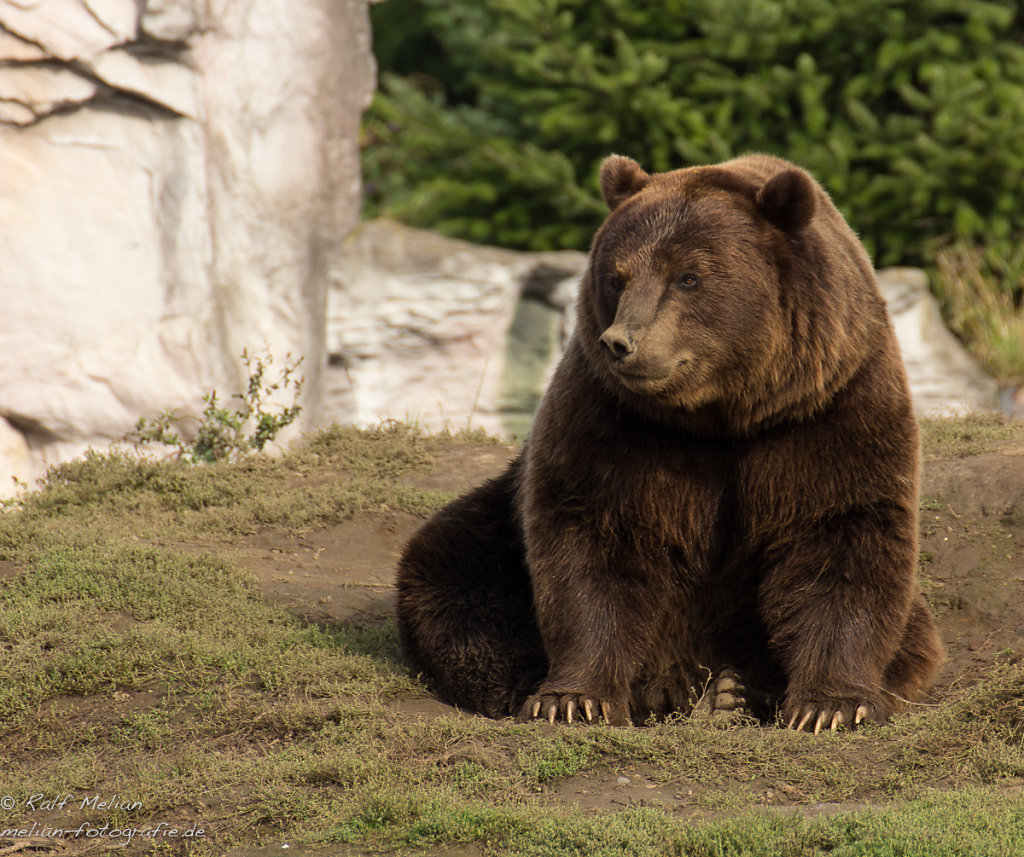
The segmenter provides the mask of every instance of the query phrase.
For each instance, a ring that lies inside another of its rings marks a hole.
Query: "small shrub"
[[[246,392],[233,394],[231,398],[238,401],[234,408],[220,403],[216,390],[204,395],[205,408],[202,417],[193,417],[199,424],[193,437],[183,435],[178,427],[184,418],[175,411],[165,412],[155,419],[140,417],[133,431],[124,438],[128,442],[141,445],[157,443],[171,448],[174,457],[195,463],[202,462],[209,463],[241,457],[255,450],[260,451],[299,416],[301,409],[298,403],[305,378],[294,376],[302,360],[291,362],[290,356],[275,381],[267,381],[267,373],[274,360],[268,354],[252,355],[243,349],[241,357],[249,377]],[[291,389],[293,402],[289,407],[271,406],[268,401],[277,391]]]

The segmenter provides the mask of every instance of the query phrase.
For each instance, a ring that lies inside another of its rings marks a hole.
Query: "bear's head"
[[[866,253],[820,186],[804,170],[769,156],[750,156],[720,165],[649,175],[632,159],[612,155],[601,164],[601,189],[611,213],[595,237],[579,306],[578,332],[587,359],[606,386],[632,407],[664,420],[689,415],[724,430],[743,432],[767,421],[814,410],[854,372],[875,331],[889,328]]]

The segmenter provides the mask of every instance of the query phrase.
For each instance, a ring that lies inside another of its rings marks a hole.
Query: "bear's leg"
[[[546,677],[520,710],[521,719],[537,718],[592,721],[601,718],[610,725],[628,725],[633,704],[631,691],[642,666],[650,660],[656,628],[666,620],[665,612],[673,597],[667,586],[672,572],[659,566],[659,557],[653,551],[647,556],[634,545],[610,543],[599,531],[550,506],[532,521],[528,559],[532,574],[538,623],[550,666]]]
[[[905,707],[932,679],[937,665],[942,661],[944,655],[935,624],[921,594],[917,593],[914,599],[901,646],[892,662],[887,666],[884,676],[884,684],[887,696],[892,700],[893,710]]]
[[[696,667],[690,662],[671,656],[671,647],[667,644],[661,652],[652,652],[652,657],[634,681],[630,689],[630,715],[634,722],[642,723],[652,716],[661,719],[673,713],[690,714],[710,682],[711,676],[710,671]]]
[[[878,508],[831,518],[814,529],[793,535],[776,556],[760,587],[762,617],[769,633],[770,646],[784,669],[787,684],[781,710],[784,723],[797,730],[848,727],[867,719],[884,719],[896,708],[885,692],[884,673],[900,651],[912,613],[916,549],[914,513],[896,508]],[[916,667],[922,676],[930,676],[937,659],[926,647],[918,652],[926,662]]]
[[[495,718],[515,713],[546,672],[546,661],[534,617],[529,577],[513,505],[519,463],[515,462],[504,475],[483,485],[439,511],[412,537],[399,563],[397,582],[397,613],[400,642],[405,661],[434,685],[440,697],[451,703]]]

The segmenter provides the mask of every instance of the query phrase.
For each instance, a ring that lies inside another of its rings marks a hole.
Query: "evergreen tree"
[[[642,5],[630,0],[388,0],[373,9],[382,87],[364,125],[364,172],[367,182],[367,210],[477,241],[534,249],[583,248],[606,211],[597,196],[596,170],[608,152],[631,155],[652,171],[713,162],[752,150],[782,155],[810,169],[833,195],[880,264],[920,263],[942,238],[1009,245],[1024,232],[1024,47],[1021,3],[1001,0],[670,0]]]

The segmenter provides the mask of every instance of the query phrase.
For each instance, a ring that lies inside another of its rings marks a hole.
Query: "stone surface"
[[[20,485],[26,485],[33,478],[34,470],[32,455],[24,434],[4,419],[0,419],[0,477],[4,481],[0,485],[0,497],[13,495]]]
[[[96,83],[71,70],[40,65],[26,65],[22,67],[17,66],[0,70],[0,122],[21,126],[30,124],[60,108],[76,105],[89,100],[96,94],[98,87]]]
[[[975,362],[963,346],[945,326],[936,301],[929,291],[927,278],[923,270],[912,268],[888,268],[878,272],[880,289],[888,305],[909,377],[916,410],[919,415],[942,416],[961,414],[974,410],[998,410],[997,385]]]
[[[261,0],[257,3],[186,0],[0,0],[0,221],[0,289],[5,305],[0,318],[0,414],[30,449],[32,478],[49,464],[123,436],[140,416],[202,412],[201,395],[215,388],[226,396],[242,387],[240,351],[266,348],[278,359],[303,357],[305,428],[316,422],[325,352],[323,314],[329,266],[339,238],[357,221],[359,207],[358,126],[373,89],[374,72],[365,0]],[[0,460],[0,490],[15,465]]]
[[[564,320],[587,259],[581,252],[523,253],[470,244],[383,220],[364,223],[349,235],[331,278],[327,317],[328,364],[323,415],[326,419],[372,423],[384,418],[415,420],[431,428],[477,426],[509,436],[523,436],[546,377],[561,352],[567,332]]]
[[[332,275],[327,318],[328,355],[323,416],[328,419],[372,423],[382,418],[414,419],[432,428],[478,426],[508,437],[525,437],[534,407],[571,331],[573,295],[587,261],[583,253],[531,254],[477,246],[385,221],[365,222],[348,237]],[[880,271],[879,282],[892,314],[919,414],[945,414],[997,406],[995,384],[977,367],[957,340],[946,330],[921,270],[903,268]]]
[[[203,115],[200,102],[199,79],[193,70],[177,62],[153,61],[150,55],[138,54],[126,49],[115,48],[104,52],[88,63],[88,69],[103,83],[117,90],[142,96],[158,105],[184,117],[198,121]]]
[[[19,38],[37,45],[52,59],[64,62],[92,58],[110,47],[130,41],[137,33],[140,3],[134,0],[5,0],[0,0],[0,27]]]

